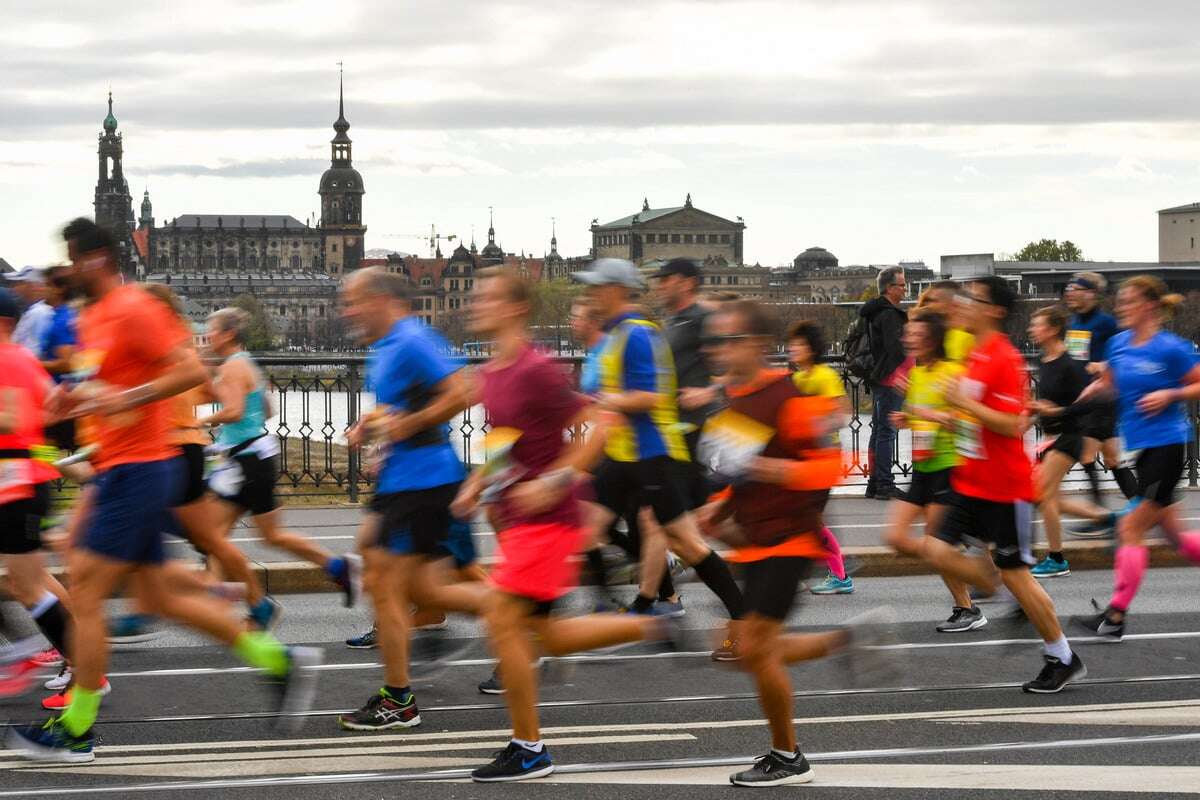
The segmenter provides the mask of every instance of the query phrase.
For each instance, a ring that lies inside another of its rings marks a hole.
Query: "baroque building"
[[[98,178],[95,190],[94,213],[96,222],[110,230],[116,237],[120,250],[119,259],[123,273],[128,277],[136,277],[138,270],[137,253],[132,240],[132,234],[136,227],[132,207],[132,199],[123,168],[123,136],[117,132],[118,122],[113,112],[112,92],[108,94],[108,112],[102,124],[103,129],[98,138]]]
[[[742,265],[744,221],[739,217],[732,221],[694,207],[689,193],[683,206],[653,209],[645,198],[640,212],[603,224],[594,220],[591,229],[593,241],[592,253],[595,258],[613,257],[626,259],[638,264],[648,261],[682,257],[694,259],[702,264],[715,266]]]

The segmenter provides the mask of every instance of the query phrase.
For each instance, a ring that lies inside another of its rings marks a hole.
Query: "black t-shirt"
[[[703,338],[705,321],[711,312],[695,303],[666,320],[665,334],[673,356],[679,388],[689,387],[700,388],[708,387],[711,382],[711,373],[703,351]],[[680,410],[680,420],[700,426],[714,409],[705,407],[690,411]]]
[[[1086,370],[1086,362],[1076,360],[1065,351],[1052,361],[1039,361],[1039,375],[1038,396],[1064,409],[1063,415],[1041,417],[1043,431],[1050,435],[1075,434],[1081,431],[1082,416],[1091,410],[1092,403],[1071,406],[1091,380]]]

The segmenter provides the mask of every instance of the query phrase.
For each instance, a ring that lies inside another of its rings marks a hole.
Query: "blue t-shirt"
[[[593,347],[589,349],[581,366],[580,381],[580,390],[583,394],[591,396],[599,393],[601,381],[600,376],[600,355],[607,340],[606,336],[600,338]]]
[[[76,327],[76,313],[68,304],[63,304],[54,308],[50,322],[42,334],[40,356],[41,360],[50,360],[55,358],[57,349],[62,346],[73,346],[77,344]],[[52,376],[56,383],[63,380],[62,376],[57,373]]]
[[[1077,360],[1092,362],[1102,361],[1109,341],[1119,330],[1115,318],[1099,309],[1094,309],[1086,314],[1075,314],[1070,318],[1065,335],[1068,354]]]
[[[661,456],[687,460],[678,425],[674,365],[669,346],[657,327],[643,324],[627,324],[619,332],[613,330],[630,318],[641,319],[639,314],[627,313],[610,322],[606,329],[609,333],[601,355],[601,383],[606,391],[611,380],[614,389],[621,392],[634,391],[650,392],[659,396],[659,403],[649,412],[625,414],[632,432],[632,452],[625,453],[632,460],[643,460]],[[619,355],[615,352],[624,342],[619,353],[620,375],[606,376],[603,360]],[[616,448],[616,444],[610,437],[610,443]]]
[[[1105,355],[1117,392],[1119,426],[1127,448],[1133,450],[1188,442],[1191,434],[1183,402],[1175,402],[1155,415],[1148,415],[1137,410],[1137,403],[1144,396],[1157,390],[1181,388],[1184,378],[1198,362],[1191,343],[1173,334],[1161,331],[1139,347],[1134,345],[1132,331],[1121,331],[1109,341]]]
[[[375,394],[377,403],[405,410],[424,405],[436,385],[459,369],[447,356],[448,347],[440,335],[413,316],[398,321],[386,335],[374,344],[367,368],[367,387]],[[377,491],[382,494],[419,490],[459,482],[465,478],[465,470],[448,439],[449,425],[443,425],[439,442],[415,445],[409,441],[391,443],[379,474]]]

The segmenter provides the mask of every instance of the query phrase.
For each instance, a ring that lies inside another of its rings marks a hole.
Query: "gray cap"
[[[589,285],[621,285],[631,289],[644,289],[644,282],[640,272],[634,264],[628,260],[615,258],[601,258],[592,262],[589,270],[570,274],[572,279]]]
[[[4,277],[7,281],[14,282],[36,282],[40,283],[44,281],[44,276],[42,268],[33,266],[25,266],[19,270],[9,273],[5,273]]]

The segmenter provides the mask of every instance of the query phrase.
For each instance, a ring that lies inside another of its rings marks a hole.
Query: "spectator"
[[[42,271],[37,267],[27,266],[22,269],[5,277],[14,293],[19,298],[22,305],[22,313],[11,338],[15,344],[24,347],[36,356],[40,355],[41,340],[50,323],[53,311],[44,299],[45,287]]]
[[[905,275],[901,267],[888,267],[880,272],[877,277],[879,296],[863,305],[859,313],[867,320],[873,367],[868,379],[872,396],[872,417],[868,451],[869,476],[865,497],[887,501],[896,495],[892,466],[896,430],[891,424],[890,415],[901,410],[902,397],[891,385],[891,377],[905,359],[902,343],[902,334],[907,315],[900,305],[906,293]]]
[[[45,368],[57,382],[61,382],[65,374],[71,371],[71,358],[76,346],[76,311],[70,303],[70,281],[67,267],[56,267],[48,270],[47,276],[45,298],[52,311],[50,322],[43,332],[39,352],[39,356]]]

